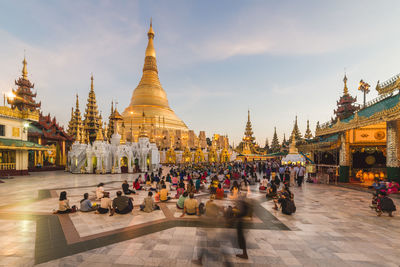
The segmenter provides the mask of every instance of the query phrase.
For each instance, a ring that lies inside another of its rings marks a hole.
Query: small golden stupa
[[[127,131],[132,130],[136,139],[139,134],[139,130],[142,124],[149,126],[162,122],[162,126],[157,124],[156,126],[168,130],[181,130],[186,133],[189,130],[185,123],[180,119],[170,107],[168,101],[166,93],[162,87],[159,80],[156,59],[156,54],[153,42],[155,34],[152,27],[152,22],[150,22],[150,28],[147,34],[148,36],[148,43],[145,54],[145,58],[142,77],[139,84],[133,92],[130,104],[124,111],[122,114]],[[146,113],[146,121],[143,123],[142,113]]]

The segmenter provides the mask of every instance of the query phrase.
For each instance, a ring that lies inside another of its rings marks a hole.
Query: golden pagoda
[[[307,120],[307,128],[305,134],[305,139],[312,139],[313,136],[309,126],[309,120]]]
[[[148,36],[148,44],[146,50],[142,77],[139,84],[133,92],[130,104],[124,111],[122,114],[128,132],[132,128],[133,134],[136,140],[139,134],[139,129],[142,122],[141,114],[145,111],[147,120],[145,122],[146,126],[150,126],[152,122],[163,118],[163,125],[155,126],[157,132],[157,128],[174,132],[177,130],[187,133],[188,129],[186,125],[175,113],[170,107],[168,102],[167,95],[162,86],[159,80],[156,59],[156,54],[153,43],[155,34],[152,27],[152,23],[150,21],[150,28],[147,34]]]
[[[101,126],[99,128],[98,121],[99,117],[95,94],[94,90],[93,79],[93,75],[91,75],[91,87],[90,89],[85,112],[85,119],[89,140],[91,144],[94,140],[95,140],[97,135],[97,131]]]

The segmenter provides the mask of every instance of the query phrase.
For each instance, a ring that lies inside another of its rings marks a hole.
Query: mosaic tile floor
[[[325,185],[307,184],[302,188],[294,188],[297,212],[290,217],[272,209],[273,205],[257,192],[256,185],[251,188],[252,192],[251,196],[255,203],[255,216],[246,223],[246,236],[249,260],[236,259],[235,254],[240,252],[236,239],[236,230],[215,222],[216,228],[209,228],[202,218],[195,216],[187,216],[180,218],[181,211],[176,209],[174,202],[160,204],[162,210],[149,213],[140,212],[137,206],[132,214],[110,216],[91,213],[78,213],[67,215],[53,215],[51,211],[57,207],[57,198],[60,191],[66,190],[72,204],[78,203],[84,192],[94,195],[95,185],[101,182],[106,182],[105,188],[114,196],[124,180],[132,181],[136,176],[126,174],[116,175],[74,175],[62,172],[43,172],[4,181],[0,187],[0,266],[104,266],[198,266],[191,261],[203,253],[203,266],[222,266],[226,263],[232,266],[400,266],[400,218],[397,211],[392,219],[387,216],[378,217],[369,209],[370,197],[368,193],[345,188]],[[134,205],[140,205],[147,192],[141,192],[134,196]],[[196,197],[203,202],[208,198],[207,194],[201,194]],[[230,201],[215,201],[220,205],[229,205]],[[399,208],[400,201],[396,199],[396,203]]]

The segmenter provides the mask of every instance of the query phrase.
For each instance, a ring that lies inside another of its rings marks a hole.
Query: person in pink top
[[[397,182],[391,181],[390,183],[389,181],[387,192],[389,194],[398,193],[399,189],[399,184]]]

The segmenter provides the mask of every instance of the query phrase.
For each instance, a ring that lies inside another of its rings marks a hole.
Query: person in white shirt
[[[101,199],[103,197],[104,193],[104,186],[103,188],[104,184],[102,183],[98,184],[98,185],[96,189],[96,197],[97,199]]]
[[[297,182],[299,187],[301,187],[304,179],[305,172],[305,168],[303,166],[299,166],[298,168],[297,175]]]

